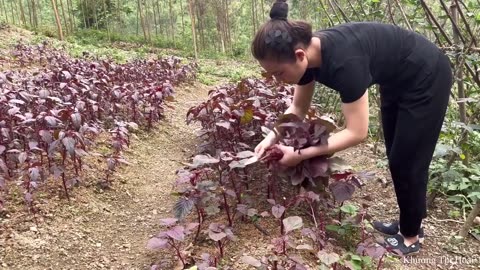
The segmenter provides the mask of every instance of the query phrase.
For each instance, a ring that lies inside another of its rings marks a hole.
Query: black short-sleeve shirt
[[[433,70],[440,52],[439,48],[424,37],[414,32],[392,25],[373,22],[358,22],[344,24],[315,32],[314,35],[320,38],[322,46],[322,65],[318,68],[308,68],[298,84],[305,85],[315,80],[339,92],[342,102],[349,103],[358,100],[365,92],[368,87],[376,83],[387,85],[403,85],[407,86],[410,81],[417,81],[415,77],[425,76]]]

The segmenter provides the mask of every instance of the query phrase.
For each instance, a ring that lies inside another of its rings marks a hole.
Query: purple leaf
[[[72,114],[71,117],[72,121],[74,125],[77,129],[80,128],[81,124],[81,115],[78,113],[74,113],[76,114]]]
[[[349,178],[349,182],[352,183],[359,188],[362,188],[360,187],[364,186],[364,183],[359,179],[361,178],[359,178],[354,175]]]
[[[32,194],[28,192],[27,194],[26,192],[24,197],[26,202],[30,204],[31,202],[32,204],[33,198]]]
[[[193,168],[195,168],[208,164],[215,164],[220,162],[220,160],[206,155],[198,155],[193,158]]]
[[[173,218],[167,218],[165,219],[161,219],[160,221],[161,225],[166,226],[171,226],[176,224],[178,220],[179,219]]]
[[[237,153],[236,157],[240,158],[241,159],[249,158],[255,156],[256,154],[254,152],[250,151],[244,151]]]
[[[30,170],[29,168],[30,174],[30,179],[31,181],[35,181],[35,182],[39,180],[40,180],[40,172],[38,168],[31,168]]]
[[[27,157],[27,153],[25,152],[21,152],[18,156],[18,160],[20,164],[22,164],[26,161]]]
[[[47,116],[44,118],[50,126],[55,127],[57,122],[56,118],[51,116]]]
[[[12,108],[7,111],[9,115],[13,116],[14,115],[20,112],[20,109],[18,107],[14,107]]]
[[[38,142],[34,141],[31,141],[27,144],[29,145],[29,149],[32,150],[42,150],[38,148]]]
[[[186,234],[190,234],[193,229],[197,228],[200,224],[198,223],[189,223],[186,225],[185,232]]]
[[[73,156],[75,153],[75,145],[76,143],[75,139],[74,139],[70,137],[66,137],[62,139],[62,142],[66,149],[70,155],[71,156]]]
[[[315,178],[317,177],[324,176],[328,176],[327,172],[328,170],[329,165],[328,161],[325,158],[319,157],[315,158],[313,158],[309,160],[309,165],[308,169],[310,173],[311,177]]]
[[[260,267],[262,266],[261,262],[253,257],[244,255],[246,256],[242,256],[241,261],[243,263],[256,267]]]
[[[6,147],[2,145],[0,145],[0,155],[3,154],[3,153],[6,149]]]
[[[231,169],[238,168],[245,168],[245,167],[258,161],[258,157],[256,156],[251,157],[246,159],[244,159],[237,161],[232,161],[229,165]]]
[[[280,219],[285,211],[285,207],[280,205],[276,205],[272,207],[272,214],[275,218]]]
[[[175,240],[182,241],[184,240],[185,234],[184,235],[185,230],[183,226],[176,226],[166,232],[167,235]]]
[[[222,120],[218,122],[217,121],[216,125],[224,128],[228,130],[231,128],[231,123],[227,121]]]
[[[340,256],[338,254],[334,253],[328,253],[324,250],[322,250],[318,252],[317,256],[323,264],[329,266],[339,261],[340,260]]]
[[[147,248],[153,250],[157,249],[161,249],[166,248],[168,244],[168,240],[160,238],[154,237],[150,239],[147,244]]]
[[[382,246],[372,241],[367,240],[367,241],[360,243],[357,248],[356,252],[360,255],[364,255],[364,254],[371,257],[375,259],[377,259],[381,257],[386,253],[386,249]]]
[[[235,192],[236,191],[230,190],[232,189],[227,189],[225,192],[226,194],[232,197],[236,197],[237,196]]]
[[[340,203],[351,198],[355,190],[355,188],[352,184],[341,181],[335,181],[330,184],[329,187],[336,201]]]
[[[41,130],[40,129],[39,134],[44,142],[48,143],[52,142],[53,138],[50,132],[46,130]]]
[[[10,102],[8,103],[18,104],[22,105],[26,103],[25,102],[21,100],[17,99],[12,99],[8,101]]]
[[[285,228],[285,233],[287,233],[294,230],[302,228],[303,224],[302,218],[298,216],[291,216],[293,217],[288,217],[284,219],[282,221]]]
[[[39,97],[45,99],[50,95],[50,92],[48,91],[49,90],[43,89],[39,91]]]
[[[247,215],[248,207],[247,205],[241,204],[237,204],[237,209],[236,207],[237,211],[239,211],[241,214],[246,215]]]
[[[219,241],[226,237],[227,235],[226,233],[222,232],[217,233],[210,230],[209,231],[209,235],[210,239],[211,239],[217,242],[218,241]]]
[[[252,217],[258,214],[258,211],[256,209],[252,208],[251,208],[247,210],[247,216]]]
[[[70,80],[72,77],[73,76],[69,73],[71,72],[66,71],[62,71],[62,73],[64,76],[66,80]]]
[[[271,214],[267,211],[265,211],[261,213],[260,216],[263,217],[269,217],[270,215]]]
[[[177,219],[182,220],[191,212],[194,206],[194,201],[191,199],[185,197],[181,197],[175,204],[173,210],[174,210],[174,214]]]

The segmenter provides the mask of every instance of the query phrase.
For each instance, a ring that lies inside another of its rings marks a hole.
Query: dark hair
[[[299,46],[304,47],[310,44],[312,36],[312,27],[309,23],[302,21],[288,20],[288,5],[285,0],[277,0],[273,5],[270,11],[270,20],[264,23],[257,32],[252,43],[252,55],[258,60],[265,60],[265,59],[290,62],[295,60],[295,51]]]

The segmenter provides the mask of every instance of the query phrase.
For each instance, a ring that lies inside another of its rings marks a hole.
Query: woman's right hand
[[[265,152],[267,148],[271,147],[272,146],[276,143],[276,137],[274,133],[273,132],[270,134],[266,136],[255,148],[255,150],[254,150],[258,158],[261,158]]]

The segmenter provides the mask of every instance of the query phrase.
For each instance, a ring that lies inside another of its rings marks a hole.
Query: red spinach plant
[[[108,167],[105,180],[110,182],[111,174],[117,165],[125,162],[121,153],[129,144],[129,131],[139,126],[149,128],[163,117],[166,102],[173,100],[173,85],[194,78],[195,64],[181,65],[178,58],[173,57],[159,60],[137,60],[124,64],[117,64],[111,61],[91,59],[77,59],[71,58],[60,50],[53,49],[46,43],[35,46],[17,45],[12,51],[13,57],[23,66],[32,65],[30,70],[18,69],[0,73],[0,208],[5,204],[5,198],[1,199],[8,191],[8,183],[13,182],[22,188],[26,202],[31,205],[34,190],[51,175],[55,179],[60,179],[65,193],[69,197],[69,188],[80,182],[84,159],[99,133],[106,129],[110,129],[112,136],[112,154],[99,155],[107,159]]]
[[[261,212],[254,207],[261,206],[258,199],[265,195],[272,208],[270,213],[278,220],[280,236],[272,240],[272,255],[257,260],[250,257],[251,264],[261,268],[266,266],[276,269],[295,267],[304,269],[306,264],[296,255],[289,251],[292,249],[299,250],[305,249],[322,251],[329,241],[326,231],[327,221],[327,214],[352,196],[355,188],[363,185],[359,178],[340,158],[324,156],[305,161],[293,168],[285,168],[282,173],[277,163],[283,154],[278,148],[272,147],[260,161],[251,150],[261,139],[260,134],[275,130],[281,138],[280,142],[300,150],[311,145],[326,144],[330,133],[335,127],[331,121],[324,117],[318,117],[315,110],[311,108],[304,122],[292,115],[277,116],[279,111],[283,111],[291,104],[293,88],[267,80],[245,79],[238,84],[221,86],[210,92],[208,100],[190,109],[187,115],[187,122],[199,122],[203,128],[200,137],[206,141],[199,148],[199,154],[193,157],[192,163],[178,172],[177,189],[175,193],[180,197],[174,208],[175,216],[184,222],[187,215],[195,209],[199,225],[194,238],[195,242],[202,241],[200,232],[210,233],[205,224],[208,220],[217,221],[220,213],[224,213],[226,227],[234,233],[237,222],[253,221],[270,216],[269,212]],[[293,230],[304,226],[294,225],[295,221],[302,220],[299,216],[288,217],[287,212],[301,205],[307,206],[307,215],[313,221],[313,227],[304,227],[301,232],[303,236],[311,240],[311,245],[295,245]],[[213,255],[203,254],[197,265],[201,269],[217,265],[218,260],[225,256],[225,245],[213,239],[217,244],[219,252]],[[305,187],[293,195],[288,186]],[[282,179],[289,179],[289,184],[285,186]],[[263,229],[263,234],[271,234]]]

